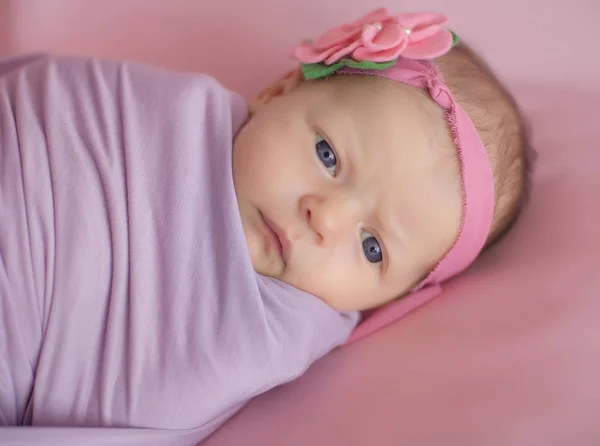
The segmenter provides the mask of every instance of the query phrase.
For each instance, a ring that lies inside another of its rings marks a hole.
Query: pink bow
[[[303,43],[294,49],[293,56],[304,64],[310,64],[323,62],[328,66],[348,56],[357,61],[386,62],[397,59],[400,55],[405,58],[416,59],[432,59],[444,54],[452,47],[453,41],[452,33],[442,25],[447,24],[447,19],[444,15],[437,13],[408,13],[392,16],[386,8],[380,8],[368,14],[362,18],[350,24],[344,24],[326,32],[313,42]]]

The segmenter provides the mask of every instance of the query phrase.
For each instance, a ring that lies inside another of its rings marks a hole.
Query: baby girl
[[[483,249],[505,233],[517,216],[527,187],[528,143],[523,119],[514,101],[481,59],[463,44],[454,47],[459,38],[443,27],[446,18],[438,14],[403,14],[391,17],[386,9],[378,9],[352,24],[344,25],[296,48],[293,55],[303,63],[302,70],[289,72],[279,83],[263,91],[252,105],[253,115],[234,141],[233,166],[239,208],[255,269],[315,295],[340,312],[376,308],[411,291],[432,287],[466,268]],[[411,304],[406,296],[399,305],[405,313]],[[269,233],[275,234],[276,243],[270,243]]]
[[[204,438],[253,397],[302,374],[309,365],[339,345],[369,333],[437,295],[442,282],[467,268],[483,249],[505,233],[518,214],[527,187],[527,135],[518,107],[487,66],[448,29],[442,14],[391,14],[382,8],[297,47],[293,54],[302,66],[265,91],[251,106],[206,75],[172,73],[139,64],[75,58],[19,57],[0,61],[0,424],[142,427],[197,430]]]

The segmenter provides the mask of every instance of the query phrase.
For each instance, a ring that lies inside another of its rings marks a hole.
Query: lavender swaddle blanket
[[[246,118],[246,103],[209,77],[196,74],[176,74],[138,64],[68,58],[24,57],[0,60],[0,425],[104,426],[179,429],[202,428],[206,435],[254,396],[300,375],[311,363],[345,341],[356,322],[356,314],[338,314],[315,297],[253,272],[237,208],[231,169],[232,139]]]

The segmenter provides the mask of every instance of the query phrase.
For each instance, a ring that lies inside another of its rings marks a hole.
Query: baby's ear
[[[304,80],[301,69],[295,69],[285,74],[285,75],[272,85],[261,91],[249,105],[250,114],[253,114],[269,102],[274,98],[285,95],[295,89]]]

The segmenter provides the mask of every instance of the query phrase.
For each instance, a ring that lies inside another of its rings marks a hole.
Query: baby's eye
[[[370,263],[375,264],[382,262],[382,250],[380,245],[376,238],[373,235],[366,231],[363,231],[361,238],[362,238],[362,245],[364,254],[366,258]]]
[[[315,145],[317,154],[320,160],[332,176],[336,176],[337,164],[337,158],[334,151],[326,140],[317,135],[316,138],[316,143]]]

